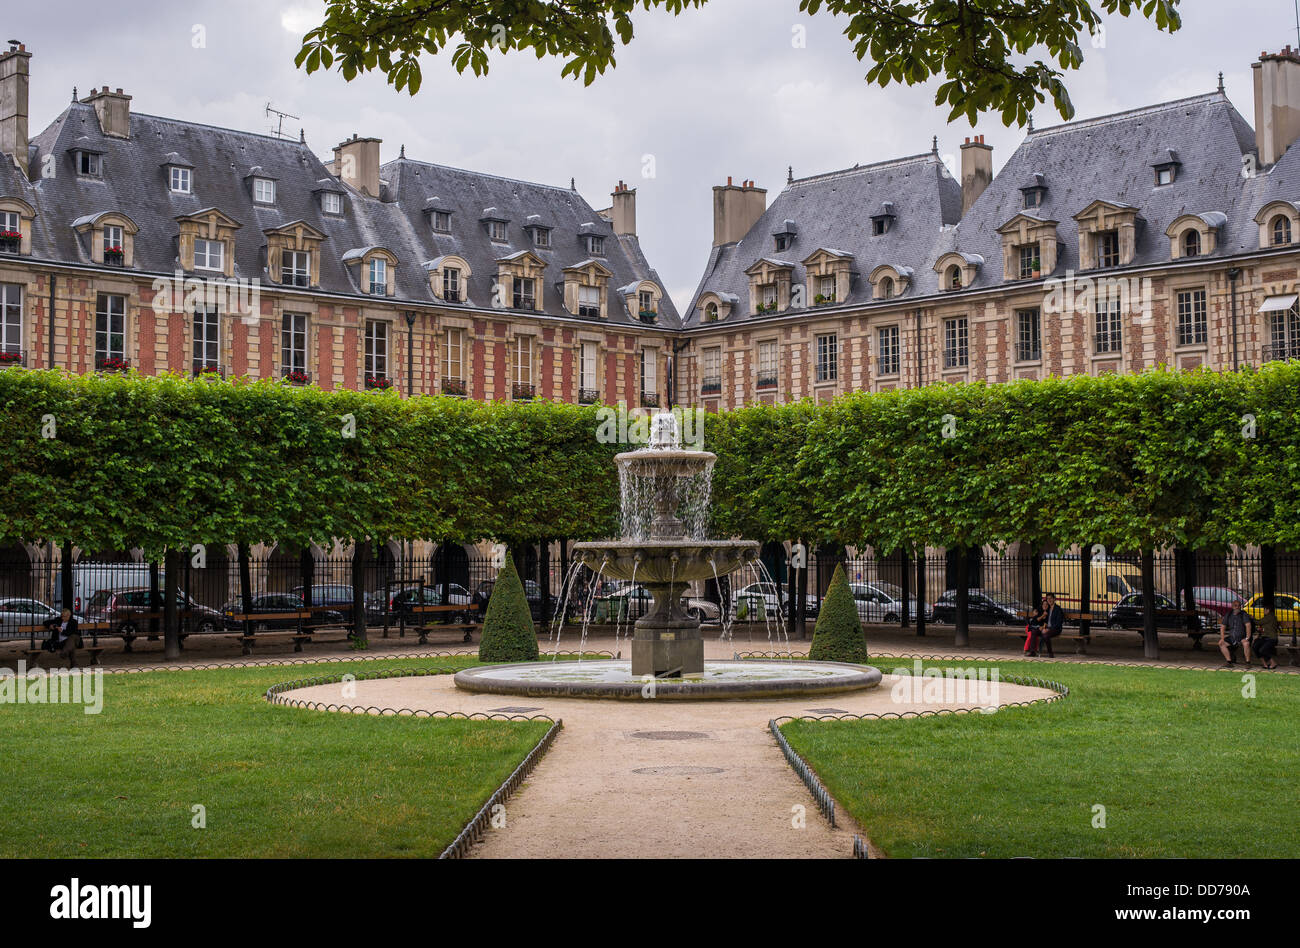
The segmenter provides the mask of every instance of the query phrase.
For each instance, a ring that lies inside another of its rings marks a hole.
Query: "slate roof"
[[[33,180],[29,182],[9,160],[0,161],[0,195],[19,197],[37,208],[32,237],[32,258],[91,265],[88,240],[74,231],[73,222],[95,212],[116,211],[129,216],[141,229],[135,238],[135,271],[171,275],[177,267],[177,217],[215,207],[241,225],[235,233],[235,277],[264,277],[265,231],[302,220],[326,235],[321,252],[320,291],[363,296],[360,267],[345,265],[344,255],[357,248],[384,247],[396,256],[397,299],[444,306],[431,292],[424,263],[453,252],[465,258],[472,270],[467,308],[489,308],[497,260],[515,250],[530,249],[547,262],[543,313],[568,317],[554,283],[562,280],[561,270],[590,256],[578,235],[581,225],[607,237],[603,262],[615,274],[610,287],[649,280],[663,287],[634,236],[615,237],[611,226],[576,191],[402,159],[381,165],[381,199],[371,198],[338,182],[305,143],[133,112],[129,140],[102,135],[94,106],[76,101],[33,140],[29,151]],[[78,177],[71,148],[92,149],[103,154],[102,178]],[[491,242],[480,219],[490,206],[510,220],[508,245]],[[535,249],[523,228],[530,215],[538,215],[551,227],[552,249]],[[193,165],[192,194],[170,192],[165,164]],[[272,207],[253,202],[250,175],[276,178],[276,202]],[[433,234],[425,203],[436,196],[438,209],[453,211],[451,235]],[[343,215],[323,214],[318,201],[322,188],[345,193]],[[610,307],[609,319],[591,322],[644,325],[619,303]],[[666,293],[660,308],[660,325],[672,330],[680,324]]]
[[[1134,267],[1169,262],[1170,250],[1166,229],[1179,216],[1193,213],[1221,226],[1214,258],[1259,251],[1257,213],[1268,201],[1300,199],[1300,148],[1292,147],[1274,166],[1253,177],[1242,175],[1243,156],[1255,151],[1254,130],[1221,91],[1156,105],[1031,131],[966,214],[960,216],[960,183],[939,173],[934,155],[924,155],[798,180],[787,186],[742,241],[713,250],[687,316],[688,327],[700,324],[695,302],[704,291],[728,292],[748,301],[749,283],[744,271],[772,250],[770,233],[787,217],[797,221],[799,233],[788,255],[802,260],[818,248],[840,247],[854,254],[857,277],[848,301],[806,311],[816,317],[870,300],[868,274],[882,263],[913,268],[912,282],[903,299],[940,294],[940,276],[932,268],[942,254],[955,251],[981,263],[969,290],[1003,285],[1001,236],[996,230],[1019,214],[1058,222],[1058,259],[1055,277],[1079,266],[1076,214],[1098,199],[1137,208],[1143,223],[1137,235]],[[870,216],[889,200],[898,216],[888,234],[871,237]],[[1169,161],[1172,151],[1180,165],[1174,184],[1156,187],[1154,165]],[[1046,186],[1041,206],[1025,210],[1022,187]],[[733,314],[727,322],[773,317]],[[794,281],[805,279],[799,266]]]
[[[930,153],[799,179],[787,185],[740,242],[713,248],[706,270],[684,317],[686,327],[699,325],[698,299],[705,291],[738,297],[742,307],[749,296],[749,277],[744,273],[761,258],[774,259],[773,232],[786,232],[785,222],[794,221],[793,242],[781,252],[784,263],[794,262],[794,283],[807,282],[802,261],[820,249],[854,257],[855,279],[849,296],[835,305],[816,308],[818,316],[872,299],[867,275],[880,264],[914,267],[924,280],[923,261],[931,258],[944,226],[957,223],[961,206],[960,184],[949,175],[936,154]],[[873,237],[871,219],[888,202],[895,217],[887,233]],[[751,318],[734,312],[727,322]]]

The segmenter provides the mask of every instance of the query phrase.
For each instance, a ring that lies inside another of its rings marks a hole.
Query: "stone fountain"
[[[726,576],[757,559],[761,546],[752,540],[708,540],[705,535],[715,454],[681,448],[676,416],[663,412],[653,418],[647,447],[617,455],[621,492],[622,536],[615,540],[578,543],[573,548],[574,560],[596,575],[644,585],[654,599],[650,611],[635,622],[629,661],[540,662],[470,668],[455,675],[456,686],[469,691],[536,696],[607,697],[723,698],[832,693],[876,686],[882,675],[870,666],[800,660],[705,662],[700,623],[682,610],[681,598],[691,582]]]

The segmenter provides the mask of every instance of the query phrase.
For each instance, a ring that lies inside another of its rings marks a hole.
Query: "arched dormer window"
[[[719,308],[717,302],[710,302],[705,306],[704,313],[704,322],[714,322],[718,320],[719,316]]]
[[[894,294],[894,280],[890,277],[885,277],[881,280],[880,287],[880,296],[886,299],[891,298]]]
[[[1280,214],[1273,218],[1271,225],[1271,242],[1273,246],[1280,246],[1289,245],[1292,241],[1292,232],[1290,219],[1284,215]]]
[[[1193,229],[1189,229],[1182,235],[1182,256],[1187,257],[1199,256],[1201,253],[1201,240],[1199,232]]]
[[[950,290],[957,290],[961,289],[963,284],[962,268],[955,264],[948,268],[945,281],[945,287]]]
[[[1226,223],[1226,215],[1221,212],[1213,211],[1207,212],[1181,215],[1172,222],[1166,230],[1166,234],[1170,240],[1171,259],[1175,259],[1213,255],[1217,252],[1217,246],[1220,232]]]
[[[913,271],[909,267],[898,265],[882,264],[870,272],[869,279],[872,289],[872,299],[877,300],[889,300],[901,295],[906,292],[911,282]]]

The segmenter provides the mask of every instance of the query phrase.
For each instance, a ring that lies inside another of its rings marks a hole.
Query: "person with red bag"
[[[1024,647],[1024,651],[1027,656],[1036,657],[1040,640],[1042,625],[1046,618],[1045,606],[1041,602],[1033,614],[1029,617],[1026,629],[1027,636]]]

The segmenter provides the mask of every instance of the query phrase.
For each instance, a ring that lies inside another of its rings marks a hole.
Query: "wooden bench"
[[[40,667],[41,656],[60,654],[46,651],[37,645],[37,635],[43,641],[50,636],[52,629],[44,625],[19,626],[16,631],[29,637],[30,647],[23,650],[30,667]],[[95,644],[88,646],[83,645],[77,650],[89,653],[91,666],[100,665],[100,656],[106,647]],[[79,626],[78,635],[81,636],[84,630],[92,633],[109,628],[107,623],[87,623]]]
[[[405,617],[408,613],[417,617],[456,614],[469,614],[477,612],[477,604],[422,605],[409,606],[403,609],[401,615],[403,621],[400,626],[399,637],[403,637],[405,632]],[[464,632],[463,641],[467,643],[472,641],[472,633],[478,629],[478,623],[462,623],[458,624],[440,623],[426,621],[412,626],[418,637],[418,644],[428,644],[428,634],[436,630]]]
[[[251,655],[256,640],[271,637],[281,638],[290,637],[294,644],[294,652],[302,652],[304,643],[311,642],[314,632],[303,627],[303,620],[311,618],[312,610],[297,610],[288,612],[224,613],[224,619],[244,623],[246,629],[251,625],[272,621],[295,620],[295,627],[291,629],[265,629],[261,631],[247,631],[234,636],[241,644],[241,655]]]
[[[1086,654],[1088,645],[1091,639],[1091,633],[1086,636],[1076,630],[1072,632],[1063,630],[1060,635],[1052,637],[1056,640],[1072,640],[1075,644],[1075,654]],[[1023,642],[1027,637],[1027,633],[1024,627],[1017,629],[1008,629],[1006,634],[1015,637]],[[1040,642],[1043,640],[1040,635]]]

